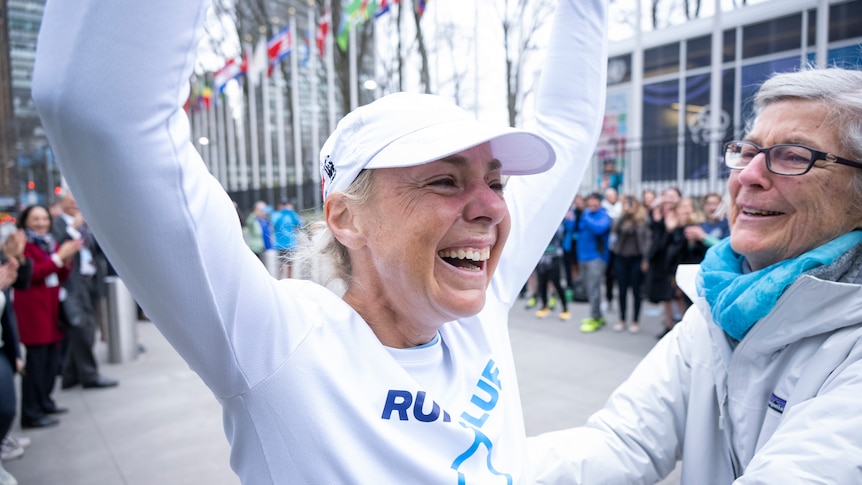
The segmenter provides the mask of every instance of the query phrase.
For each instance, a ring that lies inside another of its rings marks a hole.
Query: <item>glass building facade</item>
[[[61,184],[61,177],[32,101],[31,92],[32,74],[38,33],[44,8],[45,0],[7,0],[6,5],[7,31],[9,63],[9,78],[3,81],[11,84],[10,89],[4,91],[4,96],[10,96],[13,117],[12,128],[15,145],[12,151],[17,167],[16,193],[2,194],[5,199],[17,199],[19,206],[37,203],[50,204],[53,200],[53,195]]]
[[[842,1],[812,0],[774,0],[736,9],[674,27],[640,34],[631,39],[611,43],[609,48],[608,93],[604,124],[594,162],[584,180],[584,191],[592,190],[604,161],[613,160],[624,175],[624,192],[637,194],[647,188],[659,190],[672,186],[680,187],[685,195],[699,196],[712,191],[723,192],[728,172],[723,167],[719,148],[724,142],[744,136],[746,123],[752,115],[751,101],[759,86],[774,73],[792,71],[808,66],[862,69],[862,0]]]

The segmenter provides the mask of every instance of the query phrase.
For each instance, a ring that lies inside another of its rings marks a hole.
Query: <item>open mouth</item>
[[[783,214],[782,212],[768,211],[754,209],[744,208],[743,207],[742,212],[746,215],[756,217],[761,217],[781,215]]]
[[[484,269],[486,262],[490,256],[490,248],[477,249],[471,248],[461,248],[457,249],[446,249],[438,251],[438,256],[447,263],[458,268],[473,271],[480,271]]]

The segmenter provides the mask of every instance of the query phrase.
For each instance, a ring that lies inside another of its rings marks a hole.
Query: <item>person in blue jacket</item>
[[[601,196],[597,193],[591,193],[586,199],[586,208],[581,216],[578,226],[578,236],[577,253],[579,265],[579,271],[584,277],[588,300],[590,307],[590,317],[583,319],[580,330],[585,333],[591,333],[602,327],[605,322],[601,309],[601,290],[603,286],[605,272],[609,256],[609,236],[612,223],[610,216],[601,205]]]

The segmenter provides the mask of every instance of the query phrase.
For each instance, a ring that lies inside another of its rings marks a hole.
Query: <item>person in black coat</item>
[[[8,235],[3,243],[0,255],[0,298],[3,304],[0,310],[0,344],[2,351],[0,358],[0,439],[5,440],[11,429],[16,415],[17,401],[14,375],[23,372],[24,364],[20,348],[17,322],[11,299],[12,288],[25,289],[29,286],[33,268],[32,263],[22,255],[27,238],[22,230]]]
[[[62,388],[67,389],[80,384],[85,388],[104,388],[117,386],[118,382],[100,375],[93,349],[98,321],[98,312],[99,300],[105,292],[103,286],[107,266],[96,242],[82,217],[72,194],[68,192],[61,198],[59,205],[63,213],[54,219],[52,232],[55,240],[60,244],[71,239],[83,239],[81,250],[74,256],[74,266],[69,277],[63,285],[65,296],[61,303],[60,318],[65,334],[62,380]]]

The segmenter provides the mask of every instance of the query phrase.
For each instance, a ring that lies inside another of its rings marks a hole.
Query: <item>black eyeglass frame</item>
[[[722,157],[726,166],[733,170],[741,170],[746,167],[734,167],[729,164],[727,160],[727,154],[731,145],[745,144],[754,147],[756,151],[752,158],[758,154],[763,153],[766,159],[766,167],[772,173],[784,176],[800,176],[808,173],[818,160],[823,160],[827,162],[835,163],[860,169],[862,169],[862,162],[847,159],[803,145],[797,144],[778,144],[768,147],[761,147],[752,142],[743,140],[734,140],[725,144]],[[771,150],[780,147],[794,147],[809,150],[812,154],[811,158],[806,169],[799,173],[789,174],[773,171],[771,160],[769,155]]]

